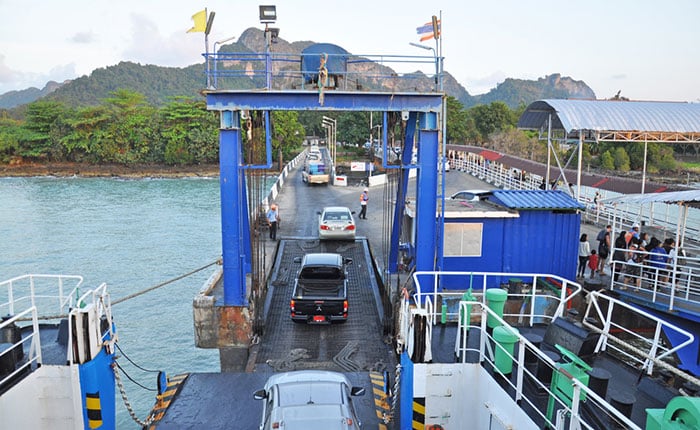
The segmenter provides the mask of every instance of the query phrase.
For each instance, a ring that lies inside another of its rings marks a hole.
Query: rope
[[[155,416],[150,416],[144,421],[140,420],[136,415],[127,397],[122,380],[117,369],[119,368],[115,361],[112,365],[114,371],[115,379],[124,403],[133,421],[140,425],[142,427],[146,427],[152,424],[155,420]]]
[[[120,347],[118,343],[115,343],[115,345],[122,355],[133,365],[139,369],[145,372],[156,373],[161,372],[158,370],[152,370],[146,369],[137,364],[126,355]]]
[[[217,260],[187,273],[158,284],[116,300],[112,302],[112,306],[147,293],[182,279],[188,276],[190,276],[196,273],[216,264],[222,264],[222,259],[217,259]]]
[[[399,399],[400,381],[401,369],[401,365],[397,363],[396,367],[395,374],[394,386],[392,390],[392,401],[390,411],[388,414],[386,413],[383,414],[383,420],[384,424],[388,424],[394,418],[396,409],[397,409]]]

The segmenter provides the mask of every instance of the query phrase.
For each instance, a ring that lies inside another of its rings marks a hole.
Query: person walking
[[[587,234],[583,233],[580,238],[578,256],[579,261],[578,272],[578,277],[584,278],[585,276],[586,264],[589,258],[590,254],[590,245],[587,239]]]
[[[276,204],[272,204],[266,215],[269,227],[269,238],[272,240],[276,240],[276,236],[278,225],[280,219],[278,210],[278,206]]]
[[[605,275],[604,268],[610,252],[611,238],[612,226],[608,224],[605,228],[598,233],[597,239],[599,243],[598,248],[598,271],[600,275]]]
[[[613,281],[617,282],[624,268],[624,264],[627,259],[627,242],[626,238],[627,232],[623,230],[616,239],[614,243],[614,250],[612,258],[613,272]]]
[[[361,210],[359,216],[358,214],[358,218],[364,219],[368,219],[366,217],[367,209],[367,205],[369,197],[368,194],[368,188],[364,188],[364,189],[360,196],[360,200]]]

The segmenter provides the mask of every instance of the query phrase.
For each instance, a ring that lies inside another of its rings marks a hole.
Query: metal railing
[[[444,310],[433,306],[438,300],[448,296],[460,297],[456,320],[458,327],[455,342],[455,354],[465,364],[468,351],[478,353],[479,363],[489,363],[490,368],[503,376],[495,363],[495,347],[515,363],[515,384],[507,377],[501,378],[513,388],[515,401],[527,404],[547,425],[557,429],[597,428],[587,422],[580,413],[580,402],[586,401],[588,409],[595,408],[623,427],[634,429],[640,428],[618,410],[578,380],[563,372],[572,387],[572,398],[565,402],[527,368],[524,361],[526,355],[532,354],[556,373],[560,366],[516,330],[511,330],[517,338],[518,352],[512,354],[495,341],[487,329],[487,320],[491,319],[508,328],[512,328],[508,321],[516,321],[520,324],[531,325],[536,317],[550,319],[561,317],[570,299],[580,292],[580,286],[558,277],[540,274],[440,272],[417,272],[414,276],[416,291],[413,297],[419,314],[426,315],[431,326],[436,324],[438,316],[444,317]],[[654,364],[670,368],[663,360],[694,341],[693,335],[674,325],[616,299],[595,292],[589,295],[590,299],[584,318],[584,325],[591,330],[598,332],[600,336],[595,352],[613,349],[639,364],[651,375]],[[563,286],[558,296],[547,294],[535,288],[521,294],[508,294],[509,299],[529,297],[533,304],[536,296],[558,301],[552,311],[544,313],[534,313],[534,307],[520,306],[521,313],[500,316],[486,305],[484,289],[478,287],[471,300],[462,300],[463,292],[454,292],[439,288],[446,276],[462,276],[464,285],[469,285],[475,276],[483,280],[483,288],[494,280],[516,277],[537,286],[538,279],[557,279]],[[616,322],[614,317],[621,306],[655,326],[653,337],[649,338],[640,335]],[[528,397],[524,391],[525,378],[536,383],[539,393],[546,393],[555,403],[556,416],[549,416],[538,408],[537,403]],[[661,329],[671,330],[685,337],[686,341],[674,348],[664,347]],[[477,328],[481,334],[478,349],[469,347],[466,340],[469,330]],[[630,349],[628,340],[619,340],[620,332],[627,338],[634,338],[636,347]],[[477,323],[458,316],[478,313]],[[677,370],[674,371],[687,380],[698,383],[698,380]],[[410,312],[409,307],[403,306],[401,312]]]
[[[610,266],[612,273],[610,285],[611,290],[622,290],[633,289],[637,292],[646,293],[644,297],[655,304],[657,308],[669,311],[677,310],[679,300],[692,304],[700,303],[700,257],[691,257],[687,256],[670,261],[655,264],[649,261],[648,257],[655,256],[667,259],[667,255],[628,249],[612,248],[611,256],[616,252],[623,254],[626,261],[612,260]],[[632,258],[640,256],[645,258]]]
[[[414,299],[418,302],[429,297],[435,306],[448,300],[458,300],[462,298],[470,285],[474,297],[479,297],[482,304],[486,304],[486,297],[484,293],[488,288],[500,287],[504,285],[511,279],[517,279],[523,286],[520,293],[509,293],[509,298],[522,300],[529,305],[524,308],[528,310],[526,314],[504,313],[504,318],[518,318],[520,323],[526,318],[528,326],[544,319],[548,322],[564,314],[567,304],[571,299],[582,291],[581,285],[556,275],[525,273],[438,271],[414,272],[413,277],[416,288]],[[428,316],[433,325],[437,318],[443,316],[452,321],[458,319],[459,313],[447,310],[441,305],[439,315],[436,307]],[[444,284],[468,286],[461,289],[445,289]],[[546,312],[539,313],[536,305],[539,301],[549,305],[541,309]]]
[[[36,306],[39,318],[48,317],[55,315],[66,315],[69,309],[73,307],[79,298],[80,288],[83,282],[83,277],[74,275],[28,274],[0,282],[0,315],[15,315],[17,308],[25,309]]]
[[[439,59],[434,56],[404,55],[357,55],[349,54],[326,54],[326,67],[329,83],[336,89],[348,91],[364,91],[381,89],[385,91],[430,92],[438,90],[438,79],[436,63]],[[251,89],[256,88],[318,90],[319,69],[304,66],[304,57],[319,59],[320,54],[308,54],[232,52],[204,54],[210,89]]]
[[[628,359],[638,364],[651,376],[654,366],[694,341],[694,335],[681,328],[636,307],[600,293],[596,291],[589,294],[589,302],[583,320],[586,327],[595,331],[601,335],[595,349],[595,353],[602,352],[609,348],[613,349]],[[637,325],[653,327],[653,336],[649,338],[617,322],[616,317],[619,313],[620,308],[635,315],[637,319]],[[685,341],[672,348],[667,348],[663,341],[663,330],[670,330],[685,338]],[[686,374],[678,371],[678,374],[686,379],[691,378]],[[598,325],[592,323],[590,318],[596,319]],[[625,340],[621,340],[620,336],[624,336]],[[666,365],[667,369],[674,366]]]

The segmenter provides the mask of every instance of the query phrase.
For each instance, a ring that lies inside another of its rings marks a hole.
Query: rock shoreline
[[[128,178],[176,178],[199,177],[219,177],[219,164],[213,165],[181,166],[151,165],[144,165],[128,166],[112,164],[95,165],[76,163],[49,163],[43,164],[23,163],[14,165],[0,165],[0,177],[34,177],[41,176],[64,177],[105,177]]]

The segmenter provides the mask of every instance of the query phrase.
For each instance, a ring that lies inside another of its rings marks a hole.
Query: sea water
[[[63,178],[40,177],[36,178],[0,178],[0,281],[29,273],[83,275],[85,288],[92,288],[106,282],[113,301],[177,277],[214,261],[221,256],[220,201],[218,178],[159,179]],[[195,348],[193,336],[192,299],[216,267],[210,268],[112,307],[119,338],[118,362],[131,377],[148,389],[155,389],[157,374],[142,371],[129,363],[126,356],[143,368],[174,374],[189,372],[219,372],[218,351]],[[138,386],[122,375],[129,400],[137,416],[144,420],[153,405],[156,393]],[[119,429],[141,428],[133,422],[117,391],[117,420]]]

